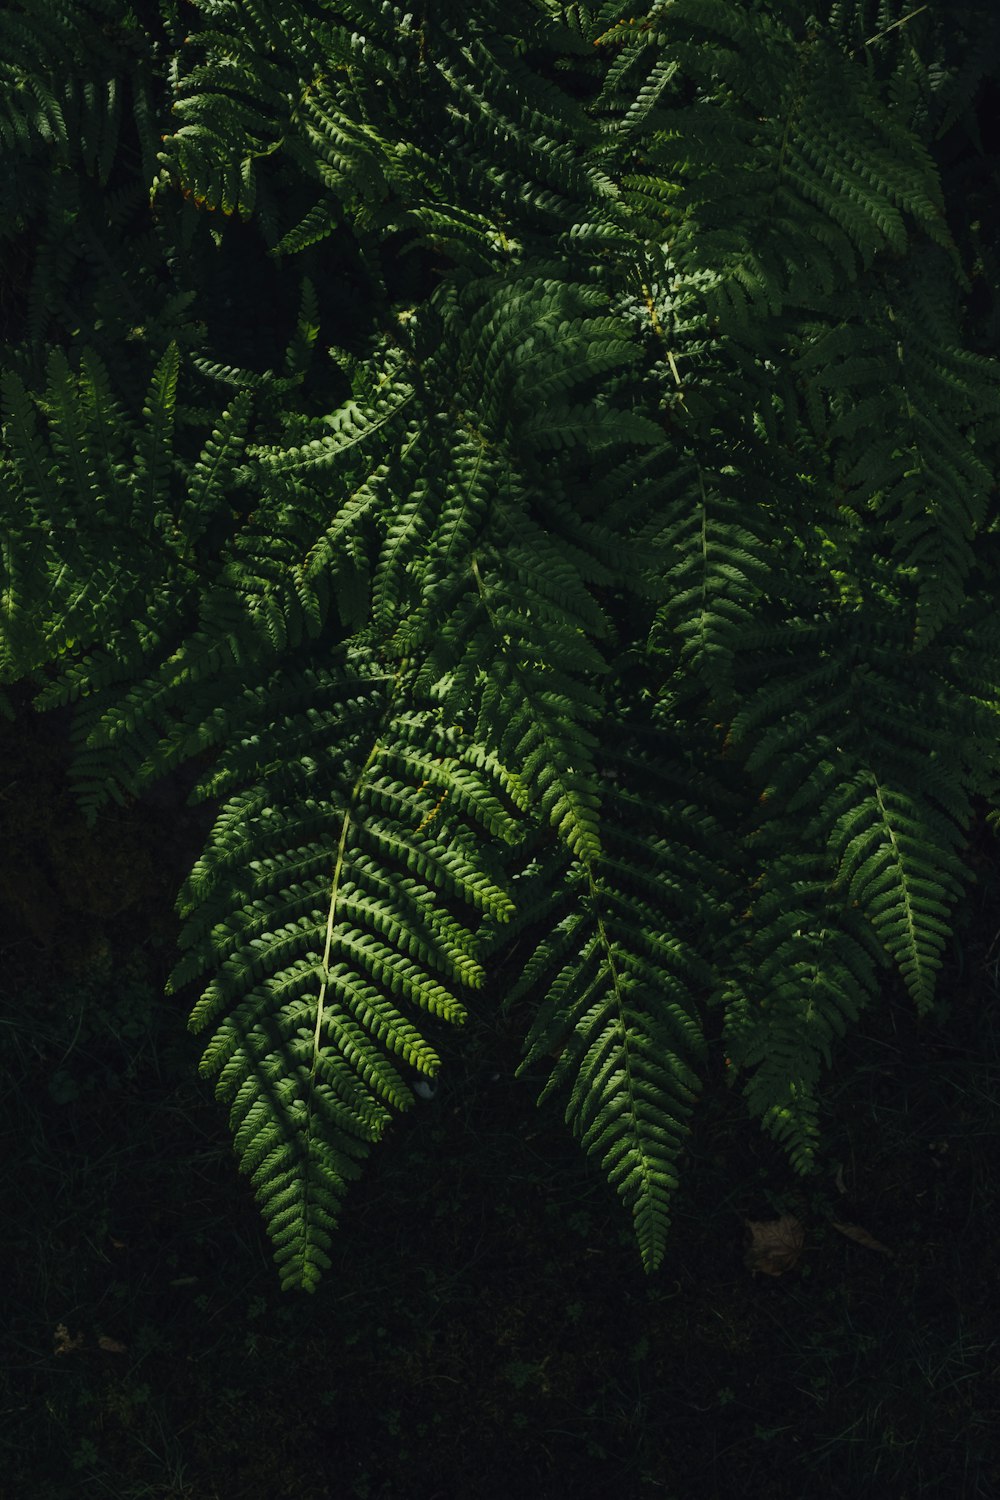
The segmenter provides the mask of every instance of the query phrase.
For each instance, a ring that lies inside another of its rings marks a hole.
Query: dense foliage
[[[996,248],[977,112],[1000,50],[1000,20],[989,6],[656,0],[624,19],[619,7],[522,0],[414,14],[388,3],[234,3],[60,6],[29,0],[0,18],[3,398],[0,682],[34,682],[38,709],[73,702],[80,802],[90,816],[192,763],[199,769],[193,800],[220,804],[211,834],[180,895],[183,950],[172,989],[210,974],[192,1016],[273,1239],[285,1286],[316,1287],[346,1184],[421,1076],[436,1073],[440,1032],[491,970],[511,977],[503,1002],[526,1016],[524,1068],[552,1064],[543,1095],[562,1091],[569,1124],[629,1205],[646,1268],[661,1260],[678,1163],[704,1081],[726,1079],[803,1172],[815,1159],[822,1066],[894,965],[925,1014],[971,873],[968,833],[1000,785],[998,638]]]

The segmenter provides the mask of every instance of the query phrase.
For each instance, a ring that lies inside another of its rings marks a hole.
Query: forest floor
[[[532,1497],[799,1500],[801,1495],[969,1500],[1000,1494],[1000,1289],[998,1271],[1000,1020],[997,977],[1000,877],[985,837],[961,935],[942,975],[939,1014],[922,1022],[894,991],[843,1045],[825,1090],[823,1166],[813,1178],[797,1179],[725,1086],[705,1095],[682,1174],[667,1257],[657,1274],[643,1275],[627,1214],[565,1130],[558,1107],[537,1110],[529,1081],[517,1081],[518,1017],[502,1018],[496,990],[480,1001],[464,1032],[445,1037],[441,1088],[396,1125],[346,1202],[332,1269],[314,1298],[282,1294],[249,1187],[236,1171],[223,1111],[196,1072],[200,1044],[185,1029],[187,1002],[162,997],[177,935],[173,896],[200,849],[206,816],[151,802],[106,811],[88,832],[68,788],[66,719],[26,714],[0,729],[0,820],[5,834],[0,889],[4,1197],[0,1500],[490,1500],[521,1491]],[[790,1215],[804,1227],[804,1242],[782,1276],[755,1273],[746,1262],[747,1223]]]

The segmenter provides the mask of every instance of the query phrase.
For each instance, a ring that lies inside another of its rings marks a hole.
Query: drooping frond
[[[278,678],[268,686],[269,723],[282,729],[282,762],[260,766],[257,734],[243,740],[231,725],[230,744],[249,753],[229,760],[222,785],[257,780],[226,798],[206,848],[180,897],[186,955],[170,979],[177,988],[211,966],[216,972],[191,1016],[194,1029],[215,1026],[201,1068],[228,1103],[242,1170],[251,1175],[285,1285],[314,1289],[327,1254],[346,1182],[357,1176],[357,1162],[384,1131],[392,1108],[403,1110],[412,1102],[406,1070],[434,1074],[439,1056],[414,1022],[422,1011],[455,1023],[464,1017],[458,992],[483,980],[472,929],[455,911],[503,919],[512,908],[501,878],[485,873],[476,846],[481,837],[516,838],[515,786],[496,763],[440,728],[432,714],[394,713],[385,681],[324,672],[314,679],[310,695]],[[283,699],[291,710],[305,697],[309,708],[283,715]],[[250,697],[248,732],[260,708]],[[220,791],[218,774],[205,790]]]
[[[669,759],[673,747],[666,735],[653,738],[644,754],[622,752],[629,728],[622,724],[619,743],[607,732],[600,749],[605,790],[604,848],[599,856],[573,859],[540,917],[544,930],[506,1003],[536,996],[538,1008],[527,1035],[522,1073],[548,1057],[555,1060],[539,1101],[556,1091],[569,1091],[565,1117],[586,1151],[597,1159],[632,1213],[645,1268],[654,1269],[662,1259],[678,1162],[701,1085],[699,1071],[705,1060],[704,1007],[712,992],[711,939],[724,904],[717,829],[710,814],[691,805]]]

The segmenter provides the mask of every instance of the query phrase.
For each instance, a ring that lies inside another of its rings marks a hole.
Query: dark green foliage
[[[290,1286],[315,1287],[347,1179],[410,1093],[401,1065],[432,1074],[439,1056],[414,1018],[462,1019],[461,992],[518,949],[514,1001],[531,1009],[524,1066],[550,1059],[568,1122],[631,1208],[646,1268],[659,1264],[690,1113],[720,1045],[753,1113],[805,1172],[817,1149],[821,1071],[892,963],[925,1014],[970,874],[964,853],[976,805],[998,791],[995,498],[1000,366],[970,312],[996,265],[987,172],[951,193],[947,150],[975,162],[980,59],[1000,52],[997,19],[969,5],[954,26],[930,7],[684,0],[621,9],[531,0],[416,16],[392,5],[202,2],[185,38],[174,15],[23,6],[12,18],[0,161],[14,206],[2,275],[17,290],[4,363],[2,682],[35,681],[39,708],[76,700],[79,796],[90,815],[200,757],[195,799],[226,799],[180,899],[185,950],[173,987],[211,971],[192,1025],[215,1027],[206,1054]]]

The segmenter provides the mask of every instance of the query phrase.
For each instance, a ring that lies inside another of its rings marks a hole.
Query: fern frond
[[[643,1264],[653,1270],[662,1258],[677,1168],[700,1087],[698,1065],[706,1056],[701,1005],[713,988],[712,972],[696,941],[697,921],[691,922],[691,893],[697,889],[706,932],[714,926],[720,886],[711,830],[688,806],[670,800],[670,780],[646,762],[611,751],[606,760],[616,779],[608,782],[604,828],[605,851],[597,860],[576,859],[551,907],[545,930],[507,1004],[537,993],[542,999],[526,1040],[522,1073],[547,1056],[557,1058],[539,1100],[561,1087],[570,1089],[565,1116],[587,1153],[595,1157],[632,1212]]]
[[[241,1169],[250,1174],[273,1241],[284,1286],[313,1290],[324,1266],[345,1185],[390,1118],[389,1108],[406,1109],[413,1097],[390,1055],[427,1074],[437,1071],[439,1056],[409,1018],[420,1009],[457,1024],[465,1014],[454,990],[482,983],[473,932],[452,910],[452,903],[509,916],[511,899],[475,854],[477,825],[504,839],[517,837],[517,823],[504,802],[517,788],[496,761],[441,730],[427,713],[396,714],[376,697],[345,745],[345,720],[313,715],[341,740],[337,766],[326,763],[326,796],[312,790],[319,762],[294,756],[225,806],[182,902],[184,946],[190,950],[169,981],[176,989],[210,966],[217,972],[192,1014],[192,1027],[215,1026],[202,1066],[206,1075],[219,1075],[218,1094],[229,1101]],[[303,722],[309,744],[316,739],[316,723]]]
[[[755,883],[751,905],[744,914],[744,937],[734,973],[726,988],[724,1038],[733,1078],[748,1070],[750,1074],[742,1089],[751,1113],[784,1149],[793,1168],[802,1174],[812,1170],[819,1139],[820,1081],[822,1068],[831,1066],[834,1046],[877,994],[878,968],[888,962],[867,923],[846,904],[830,902],[817,860],[779,853]]]

